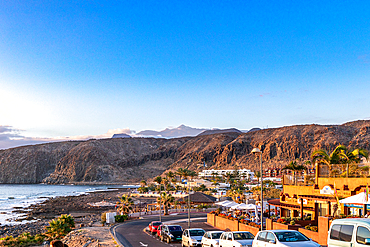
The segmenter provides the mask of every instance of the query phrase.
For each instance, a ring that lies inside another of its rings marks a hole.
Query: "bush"
[[[44,234],[49,237],[50,240],[59,239],[60,239],[73,230],[71,229],[75,227],[74,218],[70,215],[62,215],[57,219],[55,219],[49,222],[49,226],[46,227],[47,232]]]
[[[311,231],[318,232],[318,227],[316,226],[311,226]]]
[[[30,233],[26,232],[15,238],[11,236],[3,237],[5,238],[0,238],[0,246],[31,246],[38,245],[42,243],[46,237],[43,235],[38,234],[36,235],[31,235]]]
[[[290,225],[295,225],[297,223],[293,220],[291,220],[290,223]]]
[[[101,223],[104,224],[106,223],[106,212],[103,212],[101,215]]]

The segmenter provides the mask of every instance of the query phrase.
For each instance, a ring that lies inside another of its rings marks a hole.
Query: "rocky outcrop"
[[[111,183],[134,182],[155,177],[169,170],[176,170],[181,167],[196,170],[202,170],[204,161],[207,165],[207,169],[224,169],[243,168],[258,169],[258,161],[251,151],[254,147],[259,147],[263,152],[263,160],[266,167],[280,167],[295,159],[302,161],[309,160],[312,151],[321,148],[331,151],[336,146],[340,144],[355,148],[364,148],[369,150],[370,132],[370,121],[354,121],[341,125],[301,125],[270,129],[257,130],[246,133],[230,132],[172,139],[150,138],[114,138],[110,139],[54,143],[21,147],[0,151],[0,183],[37,183],[42,182],[55,183],[94,182]]]

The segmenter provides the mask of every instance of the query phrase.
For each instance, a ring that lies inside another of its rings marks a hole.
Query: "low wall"
[[[237,231],[239,230],[238,221],[231,220],[218,216],[216,216],[215,220],[215,224],[214,226],[216,227],[224,230],[229,229],[231,231]]]
[[[261,229],[251,226],[240,223],[239,224],[239,231],[247,231],[251,233],[255,236],[259,231]]]
[[[299,228],[299,232],[300,232],[306,236],[306,237],[310,238],[314,241],[318,243],[319,243],[319,236],[320,236],[318,232],[313,232],[315,231],[308,230],[304,228]]]
[[[266,230],[273,230],[273,223],[272,219],[266,218]]]
[[[260,229],[252,226],[246,225],[237,221],[238,220],[232,220],[211,214],[207,214],[207,223],[213,226],[222,230],[239,231],[247,231],[253,234],[255,236]]]
[[[283,229],[284,230],[297,230],[302,226],[300,225],[288,225],[275,222],[273,222],[273,230]]]

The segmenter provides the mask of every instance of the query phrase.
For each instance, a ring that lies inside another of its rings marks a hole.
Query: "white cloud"
[[[4,149],[16,147],[26,145],[31,145],[44,143],[51,142],[65,141],[78,140],[101,139],[110,138],[115,134],[120,134],[122,133],[130,135],[136,133],[128,128],[124,129],[116,128],[118,129],[111,129],[106,132],[108,133],[97,135],[82,135],[78,136],[60,137],[48,138],[30,137],[26,137],[20,134],[23,130],[16,129],[11,126],[5,125],[0,125],[0,149]]]

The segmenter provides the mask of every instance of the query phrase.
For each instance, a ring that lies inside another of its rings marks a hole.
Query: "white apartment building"
[[[236,170],[217,170],[212,169],[210,170],[203,170],[203,171],[198,173],[198,177],[208,178],[212,178],[215,174],[215,176],[220,176],[225,175],[228,173],[232,173]],[[238,171],[240,176],[249,179],[253,179],[255,173],[248,169],[239,169],[241,170],[237,170]]]

